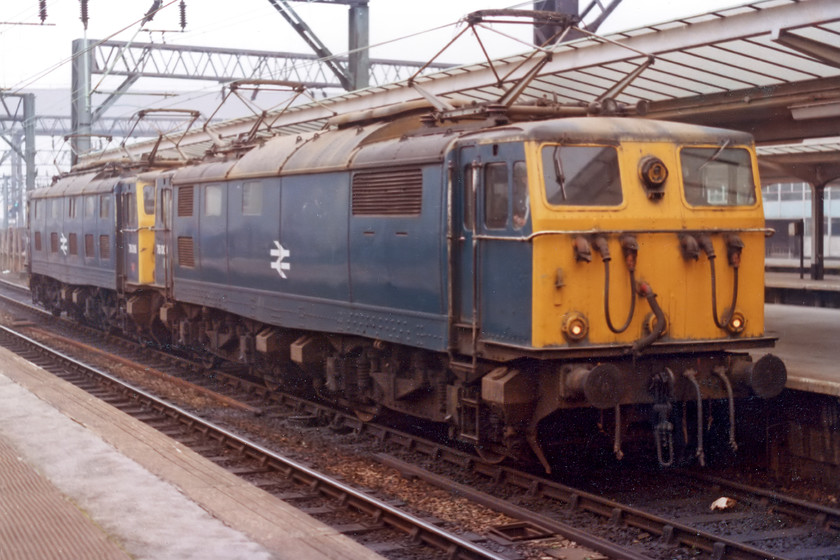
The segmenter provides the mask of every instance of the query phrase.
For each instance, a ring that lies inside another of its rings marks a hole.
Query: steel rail
[[[715,560],[727,559],[738,560],[785,560],[785,557],[730,539],[669,519],[587,492],[529,474],[505,467],[476,464],[476,471],[492,477],[500,483],[505,482],[525,490],[531,495],[554,499],[568,504],[575,509],[589,512],[661,537],[666,544],[680,544],[699,549],[711,554]]]
[[[507,467],[484,464],[474,456],[390,427],[361,422],[353,416],[305,399],[283,393],[272,393],[271,398],[274,402],[316,415],[333,415],[333,424],[352,426],[359,432],[365,431],[382,442],[389,442],[443,461],[466,468],[472,467],[474,471],[499,482],[505,481],[528,491],[529,495],[538,495],[562,501],[575,508],[591,512],[660,536],[668,544],[680,543],[710,552],[715,559],[747,559],[764,558],[780,560],[784,558],[759,549],[656,516],[589,493]],[[814,521],[830,529],[840,528],[840,510],[811,503],[774,492],[705,475],[677,470],[685,476],[705,481],[752,495],[750,501],[766,501],[769,510]],[[572,533],[566,534],[562,525],[557,525],[556,532],[592,548],[617,558],[632,558],[609,548],[613,543],[589,542],[575,538]],[[495,509],[493,505],[474,498],[464,490],[458,490],[464,497]],[[549,528],[542,516],[535,516],[532,521],[537,526]],[[27,291],[20,286],[0,281],[15,290]],[[421,470],[409,474],[426,479]],[[504,512],[505,507],[516,507],[501,503],[498,510]],[[529,519],[518,514],[508,513],[520,519]],[[312,479],[299,479],[309,485]],[[396,465],[391,465],[402,471],[406,469]],[[428,481],[434,483],[433,474]],[[456,485],[450,481],[449,488]]]
[[[47,358],[61,362],[63,366],[74,372],[83,373],[111,386],[124,394],[131,394],[135,402],[155,410],[203,435],[261,463],[265,467],[273,469],[288,478],[339,502],[344,506],[351,507],[411,536],[416,539],[448,553],[450,558],[500,560],[506,560],[505,556],[496,553],[400,510],[332,478],[248,440],[165,401],[108,373],[86,364],[0,324],[0,336],[13,343],[19,343]]]
[[[717,486],[730,492],[742,495],[744,499],[763,504],[771,511],[782,513],[790,516],[817,523],[827,528],[840,531],[840,509],[813,503],[775,492],[728,480],[701,472],[693,472],[682,469],[675,469],[675,473],[683,475],[689,479],[699,480]]]
[[[477,490],[465,485],[456,483],[445,477],[433,473],[417,466],[384,454],[378,454],[376,457],[379,462],[395,469],[407,477],[415,477],[464,498],[519,520],[525,521],[549,532],[557,534],[616,560],[642,560],[650,558],[634,552],[626,547],[615,544],[585,531],[534,512],[505,500]]]
[[[717,560],[727,559],[748,560],[784,560],[784,557],[686,525],[583,491],[504,467],[486,465],[483,474],[493,477],[497,484],[508,483],[526,490],[530,496],[546,497],[565,502],[575,508],[660,536],[666,544],[681,544],[708,552]],[[604,548],[597,538],[571,527],[489,495],[459,484],[421,468],[390,457],[380,455],[378,460],[409,476],[418,478],[488,507],[533,524],[538,527],[555,532],[614,558],[622,559],[640,557],[610,543],[608,548]],[[476,471],[482,471],[482,464],[476,463]]]

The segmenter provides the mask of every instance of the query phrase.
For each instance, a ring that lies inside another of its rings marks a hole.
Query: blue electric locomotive
[[[607,117],[515,122],[496,117],[440,124],[409,109],[343,119],[323,132],[269,138],[249,147],[191,162],[147,163],[144,168],[113,164],[61,178],[53,187],[35,192],[30,200],[32,297],[57,313],[63,309],[97,325],[117,326],[140,337],[246,366],[272,386],[305,384],[368,419],[387,409],[447,424],[453,437],[475,445],[487,456],[520,458],[532,451],[549,468],[539,430],[541,422],[576,409],[575,431],[611,430],[617,452],[631,422],[650,421],[650,412],[695,407],[752,396],[773,397],[784,388],[785,366],[771,354],[754,361],[745,350],[773,344],[764,334],[762,290],[738,290],[739,282],[762,282],[764,228],[752,141],[746,134],[686,125]],[[669,411],[656,420],[652,439],[663,463],[671,463],[676,448],[672,427],[676,416]],[[702,459],[703,421],[686,431]],[[734,294],[722,312],[708,294]],[[715,249],[728,261],[722,272],[714,273]],[[699,263],[709,260],[711,275]]]

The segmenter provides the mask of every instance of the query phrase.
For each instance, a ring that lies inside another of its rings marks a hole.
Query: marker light
[[[731,316],[726,326],[727,331],[733,334],[741,334],[745,330],[746,324],[746,319],[744,315],[739,311],[735,311]]]
[[[585,316],[578,312],[571,312],[566,314],[563,318],[561,329],[566,339],[572,342],[576,342],[585,338],[588,333],[588,322]]]

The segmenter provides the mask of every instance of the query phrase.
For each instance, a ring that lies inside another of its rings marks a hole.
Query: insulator
[[[46,0],[39,0],[39,17],[42,24],[44,23],[47,18],[47,9]]]
[[[88,20],[88,0],[80,0],[81,12],[81,16],[80,18],[84,26],[85,30],[87,30],[89,18]]]
[[[187,24],[186,15],[186,5],[185,0],[181,0],[179,7],[180,9],[180,26],[183,32],[185,29]]]
[[[141,25],[144,25],[149,22],[152,21],[155,16],[160,9],[162,0],[154,0],[151,6],[144,16],[143,21],[142,19]]]

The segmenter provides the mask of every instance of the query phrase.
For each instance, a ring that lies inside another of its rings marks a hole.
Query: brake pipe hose
[[[655,323],[651,332],[645,337],[636,341],[631,348],[634,355],[638,355],[660,337],[664,331],[666,326],[666,321],[664,313],[656,300],[656,295],[653,291],[652,287],[646,282],[640,282],[638,288],[638,293],[647,300],[654,314],[655,319]]]
[[[716,255],[711,238],[707,235],[702,235],[699,240],[700,247],[706,254],[710,264],[711,286],[711,302],[713,319],[716,326],[721,329],[725,329],[729,322],[729,317],[725,316],[719,318],[717,311],[716,278],[716,270],[715,265]],[[737,301],[739,281],[740,249],[744,246],[736,236],[727,240],[730,264],[733,269],[733,282],[734,284],[731,304],[728,310],[729,315],[734,312]]]
[[[604,266],[605,287],[604,290],[604,310],[606,322],[609,329],[614,333],[618,334],[626,331],[630,324],[634,315],[636,299],[635,296],[635,276],[637,245],[634,236],[626,236],[622,238],[621,242],[626,264],[629,272],[629,290],[631,298],[630,308],[626,320],[622,326],[618,328],[615,327],[611,319],[610,310],[610,263],[611,257],[606,238],[599,235],[593,242],[593,246],[601,255]]]

